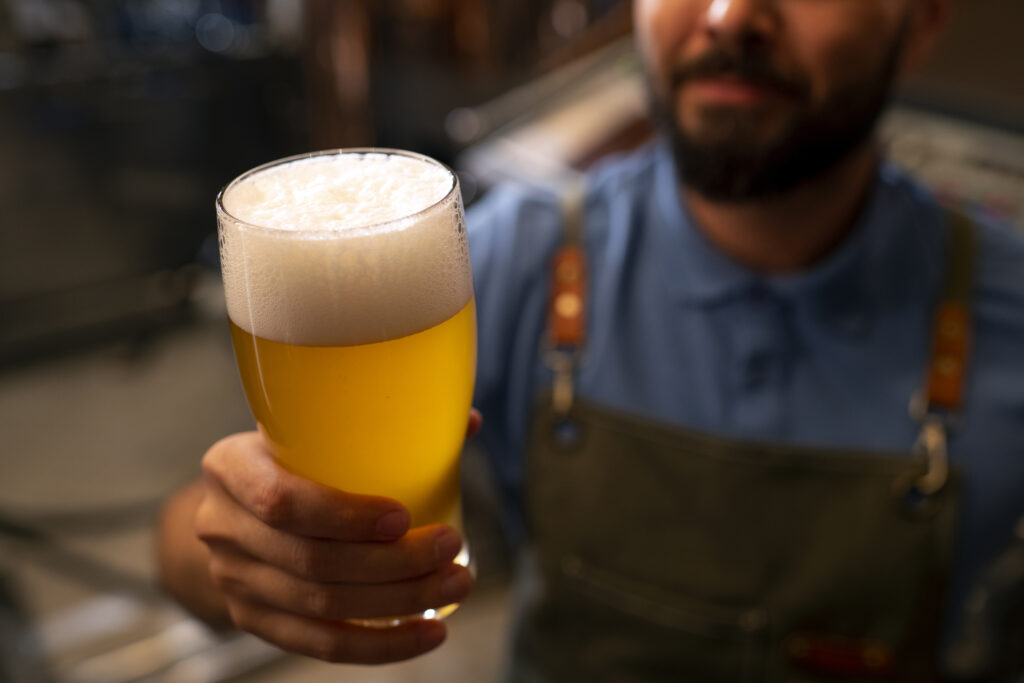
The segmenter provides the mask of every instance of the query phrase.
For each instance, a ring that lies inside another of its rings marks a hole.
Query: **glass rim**
[[[450,201],[459,190],[460,186],[457,174],[450,166],[431,157],[413,151],[382,147],[351,147],[349,148],[333,148],[292,155],[263,163],[244,172],[225,184],[216,195],[215,206],[218,217],[223,216],[247,228],[274,233],[281,233],[297,235],[315,234],[320,235],[342,234],[350,231],[364,231],[408,220],[429,212]],[[272,168],[300,161],[322,157],[345,155],[343,154],[378,154],[390,156],[399,156],[418,160],[444,169],[450,174],[452,181],[451,187],[442,198],[419,210],[391,219],[348,228],[332,230],[299,230],[263,225],[239,218],[226,209],[223,202],[225,194],[237,184],[257,174]]]

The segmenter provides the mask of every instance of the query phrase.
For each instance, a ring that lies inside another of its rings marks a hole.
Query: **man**
[[[480,433],[528,550],[511,674],[513,680],[814,680],[831,677],[935,680],[957,633],[969,589],[1007,543],[1024,509],[1024,281],[1024,240],[989,225],[962,228],[912,183],[882,163],[871,133],[895,83],[925,59],[948,13],[949,0],[637,0],[636,31],[665,141],[603,167],[587,181],[579,212],[588,285],[568,314],[585,314],[584,334],[551,341],[548,303],[580,276],[550,266],[576,220],[558,197],[508,188],[493,192],[468,218],[481,329],[476,404],[488,422]],[[442,642],[445,626],[430,620],[372,630],[342,620],[418,612],[465,598],[472,580],[453,561],[461,539],[447,526],[407,529],[408,514],[394,501],[324,489],[283,472],[257,432],[216,443],[203,459],[206,479],[172,501],[165,516],[162,560],[167,587],[201,615],[234,623],[286,649],[333,661],[386,662],[417,656]]]

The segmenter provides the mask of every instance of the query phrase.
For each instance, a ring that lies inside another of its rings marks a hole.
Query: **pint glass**
[[[408,152],[366,149],[333,151],[287,158],[255,168],[229,183],[216,199],[221,261],[232,340],[243,385],[253,415],[275,448],[280,464],[291,472],[348,492],[390,496],[409,508],[412,526],[443,522],[462,528],[459,501],[459,457],[470,408],[476,358],[476,330],[472,280],[458,179],[450,169],[429,158]],[[408,617],[360,622],[376,626],[398,623]],[[451,606],[421,615],[440,618],[455,608]],[[468,564],[468,548],[455,561]]]

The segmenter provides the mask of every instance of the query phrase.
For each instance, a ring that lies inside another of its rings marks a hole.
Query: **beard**
[[[811,102],[809,83],[799,75],[782,73],[757,47],[732,51],[717,47],[672,72],[670,96],[660,97],[651,86],[652,110],[656,124],[668,138],[682,184],[708,199],[735,203],[762,200],[778,196],[829,170],[868,140],[890,100],[906,28],[902,28],[879,67],[839,87],[820,103]],[[690,78],[737,77],[750,84],[769,87],[793,105],[795,111],[779,123],[771,135],[765,137],[766,115],[756,107],[702,106],[696,114],[696,131],[687,130],[675,105],[674,93]]]

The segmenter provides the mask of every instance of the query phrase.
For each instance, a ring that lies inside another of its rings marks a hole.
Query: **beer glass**
[[[461,528],[459,497],[459,458],[471,403],[476,357],[476,327],[472,280],[458,179],[449,168],[425,156],[397,150],[351,149],[296,156],[265,164],[238,177],[221,191],[216,202],[222,271],[232,339],[244,390],[254,417],[275,447],[280,464],[293,473],[348,492],[389,496],[408,506],[413,526],[442,522]],[[453,611],[455,605],[417,615],[358,622],[375,626],[393,625],[411,617],[440,618]],[[455,560],[468,565],[468,547]]]

